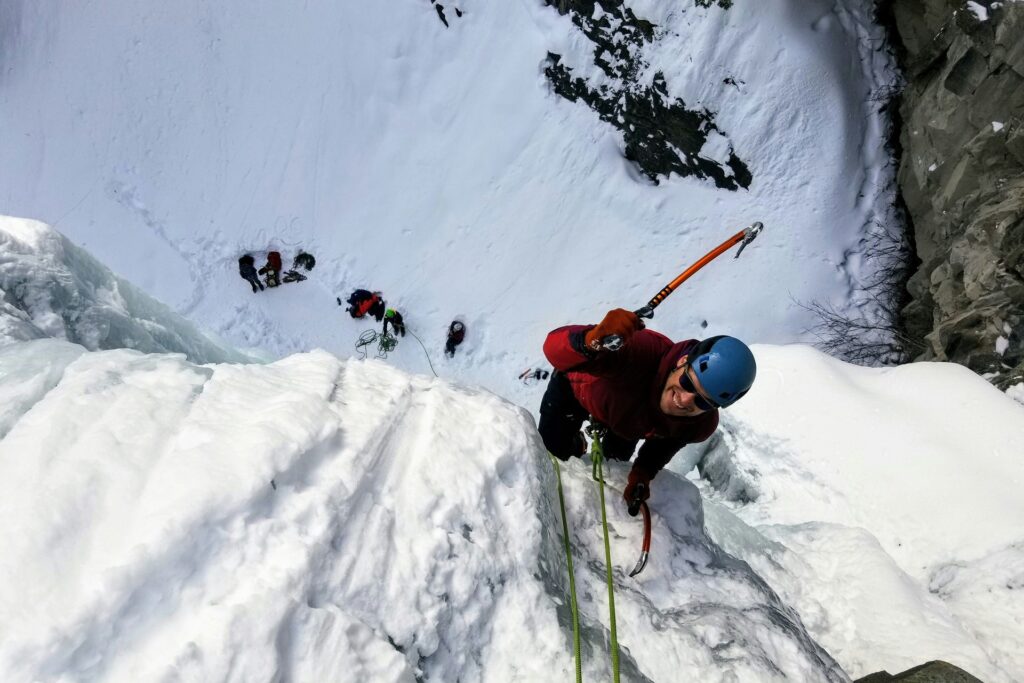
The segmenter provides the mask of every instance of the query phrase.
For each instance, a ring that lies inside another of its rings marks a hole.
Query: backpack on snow
[[[282,261],[280,253],[277,251],[270,251],[267,256],[267,263],[273,270],[279,273],[282,271]]]
[[[373,296],[372,292],[364,289],[355,289],[347,299],[347,303],[352,306],[357,306],[360,302],[370,298]]]
[[[350,296],[347,301],[350,305],[348,310],[352,318],[362,318],[373,308],[380,302],[380,297],[377,293],[373,293],[363,289],[356,289]]]
[[[313,255],[303,251],[300,251],[293,260],[293,270],[301,267],[310,272],[315,266],[316,261]]]

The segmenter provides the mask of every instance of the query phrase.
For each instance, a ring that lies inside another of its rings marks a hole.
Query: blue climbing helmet
[[[700,341],[689,355],[689,361],[707,396],[720,408],[727,407],[744,396],[752,385],[756,376],[756,363],[753,355],[748,346],[736,338],[728,336],[716,336]]]

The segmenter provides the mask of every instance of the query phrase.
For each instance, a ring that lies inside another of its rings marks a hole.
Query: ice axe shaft
[[[735,245],[741,243],[740,248],[737,252],[735,258],[739,257],[745,247],[752,242],[763,229],[763,224],[758,221],[738,232],[707,253],[684,271],[661,290],[644,306],[634,311],[637,316],[648,319],[653,318],[654,309],[659,305],[684,282],[713,260]],[[605,350],[612,351],[618,350],[623,346],[623,341],[620,335],[608,335],[600,340],[600,347]]]
[[[629,575],[631,577],[635,576],[641,572],[646,565],[649,555],[651,536],[651,522],[649,509],[644,499],[646,497],[648,489],[645,484],[638,483],[633,492],[632,499],[629,501],[627,510],[630,516],[635,516],[641,512],[643,516],[644,532],[642,550],[639,560]]]

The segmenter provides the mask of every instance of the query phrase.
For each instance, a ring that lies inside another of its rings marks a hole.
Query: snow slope
[[[802,615],[811,633],[855,676],[881,669],[898,672],[936,657],[959,665],[985,680],[1020,680],[1024,675],[1023,641],[1024,505],[1020,492],[1024,479],[1024,408],[967,369],[953,364],[921,363],[879,370],[848,365],[802,346],[757,348],[759,379],[747,398],[725,412],[721,429],[704,447],[669,464],[680,474],[697,462],[704,476],[702,491],[713,503],[708,532],[728,550],[747,560]],[[729,543],[737,520],[748,526],[758,542]]]
[[[181,356],[120,351],[89,352],[63,341],[42,339],[0,347],[0,391],[7,407],[0,449],[0,543],[0,669],[5,680],[329,680],[351,676],[368,680],[534,680],[571,678],[572,652],[554,477],[529,414],[484,391],[402,372],[378,361],[342,361],[324,352],[296,355],[269,365],[194,365]],[[1015,681],[1022,670],[1020,604],[1022,510],[1006,493],[1020,487],[1020,464],[1010,465],[994,480],[986,469],[993,455],[981,448],[971,471],[942,469],[958,443],[930,444],[928,485],[934,490],[955,483],[959,495],[942,509],[922,508],[932,532],[925,535],[909,512],[930,501],[908,476],[905,496],[882,508],[870,493],[900,472],[882,456],[864,465],[872,479],[829,480],[828,470],[853,468],[851,449],[832,449],[827,464],[798,428],[788,443],[772,432],[800,412],[826,430],[823,417],[840,405],[821,400],[813,411],[778,401],[769,385],[750,395],[746,412],[730,411],[724,439],[711,449],[707,464],[731,457],[737,478],[756,469],[759,498],[739,507],[702,481],[699,487],[673,471],[660,474],[653,492],[654,531],[650,564],[636,580],[626,577],[639,551],[640,525],[617,501],[626,466],[610,466],[609,513],[623,671],[629,680],[840,680],[941,656],[989,681]],[[562,468],[581,605],[587,680],[607,678],[607,610],[598,502],[588,463],[575,461]],[[1017,411],[1003,431],[968,420],[966,435],[1018,447],[1024,410],[977,377],[928,364],[911,368],[933,388],[978,395],[977,409]],[[760,346],[758,359],[784,378],[799,378],[807,363],[834,364],[835,375],[820,372],[822,395],[835,396],[859,371],[804,349]],[[894,433],[882,427],[856,433],[868,456],[883,451]],[[45,386],[26,382],[17,368],[44,368],[54,379]],[[935,415],[916,407],[909,430],[933,424]],[[882,401],[885,393],[867,381],[857,396]],[[747,448],[726,445],[742,420]],[[810,490],[833,505],[815,508]]]
[[[657,25],[657,38],[643,49],[645,82],[664,72],[669,94],[713,113],[725,139],[709,142],[709,157],[727,141],[754,173],[750,189],[731,193],[705,181],[674,176],[655,187],[622,157],[622,136],[586,107],[555,95],[542,72],[549,51],[597,86],[604,76],[593,64],[594,47],[566,16],[536,0],[448,3],[448,29],[427,0],[378,3],[311,0],[300,5],[247,2],[47,3],[7,0],[0,12],[4,66],[0,87],[0,211],[49,221],[128,280],[241,348],[258,347],[276,356],[320,347],[347,357],[360,330],[333,302],[358,285],[382,290],[425,344],[440,375],[482,385],[527,406],[538,400],[515,382],[521,369],[539,362],[539,339],[555,325],[595,320],[611,306],[639,307],[691,262],[740,228],[760,219],[767,229],[740,261],[718,261],[658,310],[658,326],[673,336],[729,332],[760,342],[801,340],[813,317],[793,302],[830,298],[844,308],[870,265],[860,252],[866,226],[890,221],[891,174],[882,145],[885,122],[871,99],[895,80],[866,0],[778,0],[701,8],[689,3],[631,2],[633,12]],[[303,285],[254,296],[236,274],[236,259],[242,252],[281,249],[287,262],[301,246],[317,255],[318,267]],[[440,354],[448,322],[458,314],[469,324],[464,352],[449,363]],[[431,372],[420,345],[404,342],[388,361],[413,372]]]
[[[296,355],[269,365],[195,365],[178,356],[116,351],[73,354],[68,343],[40,340],[0,348],[0,364],[48,361],[62,366],[60,382],[24,406],[0,446],[0,544],[0,671],[6,681],[271,680],[480,680],[531,681],[571,678],[573,661],[563,588],[565,577],[551,467],[528,413],[484,391],[406,374],[378,361],[342,361],[324,352]],[[719,550],[703,533],[699,493],[691,483],[669,476],[661,490],[673,494],[655,534],[657,553],[640,581],[625,577],[639,547],[639,525],[617,504],[610,511],[615,545],[619,639],[627,680],[772,680],[847,680],[829,656],[807,635],[798,618],[748,566]],[[565,469],[573,524],[588,680],[608,679],[603,554],[588,467],[576,462]],[[0,374],[0,391],[10,391],[9,379]]]

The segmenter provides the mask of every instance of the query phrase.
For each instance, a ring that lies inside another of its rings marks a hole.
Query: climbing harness
[[[558,496],[561,512],[564,545],[569,576],[570,603],[572,618],[575,662],[576,682],[582,683],[581,655],[579,617],[576,591],[575,587],[574,572],[565,505],[564,495],[558,460],[549,453],[556,475]]]
[[[604,490],[603,467],[603,438],[607,429],[601,424],[591,421],[587,428],[587,432],[591,439],[592,476],[597,481],[601,505],[601,514],[606,564],[606,574],[608,591],[610,642],[613,676],[614,683],[619,683],[620,677],[619,652],[617,637],[612,567]]]
[[[738,258],[747,245],[751,243],[760,233],[764,227],[761,222],[755,222],[750,226],[741,230],[710,251],[684,271],[661,290],[644,306],[634,311],[637,316],[649,319],[653,318],[654,309],[684,282],[709,263],[736,244],[741,244],[734,258]],[[610,351],[618,351],[624,343],[621,335],[608,335],[601,339],[601,348]]]
[[[375,330],[366,330],[361,334],[356,343],[355,347],[361,359],[365,359],[368,354],[368,346],[377,340],[378,344],[377,357],[382,359],[386,359],[388,353],[394,350],[397,345],[397,337],[386,332],[382,332],[378,334]]]

